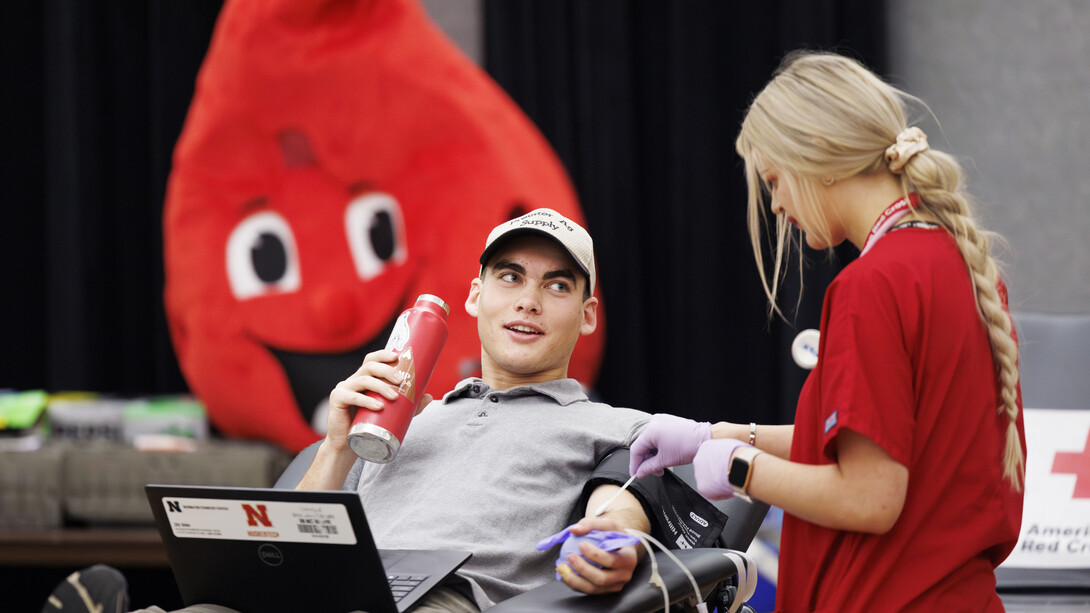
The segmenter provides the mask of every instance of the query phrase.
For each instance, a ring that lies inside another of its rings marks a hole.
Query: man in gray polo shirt
[[[414,611],[476,611],[554,579],[555,551],[536,552],[535,543],[565,527],[597,464],[613,450],[630,445],[649,417],[646,413],[590,402],[577,381],[567,378],[568,365],[578,337],[596,331],[598,298],[593,297],[595,271],[592,240],[583,228],[550,209],[538,209],[494,228],[480,257],[481,275],[471,281],[464,308],[478,320],[483,377],[464,380],[437,402],[425,394],[396,459],[386,465],[359,461],[345,441],[355,411],[382,408],[365,391],[396,397],[395,353],[381,350],[368,355],[360,369],[337,385],[331,394],[327,433],[299,489],[352,489],[360,492],[377,545],[382,548],[468,550],[474,554],[457,574],[463,579]],[[640,553],[632,546],[609,553],[584,542],[580,551],[587,559],[572,554],[564,582],[577,591],[596,593],[618,591],[630,579]],[[619,489],[616,484],[597,485],[579,515],[586,515],[571,532],[635,529],[649,532],[649,521],[638,499],[625,490],[600,517],[592,517],[596,509]]]

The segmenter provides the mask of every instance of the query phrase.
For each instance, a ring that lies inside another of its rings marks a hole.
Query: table
[[[122,567],[140,567],[169,568],[169,562],[159,535],[154,527],[109,528],[105,527],[35,529],[29,530],[0,530],[0,565],[45,567],[62,566],[88,566],[99,563]]]

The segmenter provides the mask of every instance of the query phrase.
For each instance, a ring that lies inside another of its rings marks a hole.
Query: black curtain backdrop
[[[788,423],[805,373],[792,364],[788,348],[797,328],[816,327],[824,285],[852,255],[846,252],[834,265],[812,252],[802,306],[793,326],[766,319],[766,305],[744,227],[742,173],[732,145],[745,106],[787,50],[803,46],[840,49],[884,68],[881,4],[857,0],[776,0],[660,2],[561,0],[485,0],[487,68],[542,129],[571,173],[596,238],[601,280],[608,311],[607,352],[598,392],[610,403],[710,419]],[[5,3],[0,10],[4,158],[0,174],[8,194],[0,236],[0,388],[98,391],[125,395],[185,392],[164,318],[161,213],[171,154],[191,99],[194,82],[221,4],[220,0],[93,0]],[[795,304],[790,289],[783,303]]]
[[[4,159],[0,172],[9,194],[0,231],[0,322],[0,388],[97,391],[127,395],[186,391],[167,332],[162,299],[163,278],[161,214],[171,155],[192,96],[195,76],[208,45],[220,1],[204,0],[127,2],[119,0],[46,0],[42,2],[6,3],[0,11],[3,77],[2,110],[5,118]]]
[[[837,271],[854,257],[852,246],[839,248],[833,262],[822,252],[807,251],[803,298],[796,314],[798,270],[791,270],[782,302],[789,321],[767,320],[768,309],[746,230],[744,176],[733,144],[746,107],[788,50],[805,47],[839,51],[859,58],[880,72],[885,68],[883,3],[860,0],[782,0],[651,2],[624,0],[485,0],[486,68],[535,121],[558,152],[579,192],[596,245],[607,323],[606,359],[597,389],[603,400],[614,404],[711,420],[789,424],[806,373],[790,358],[790,345],[799,329],[818,328],[824,289]]]

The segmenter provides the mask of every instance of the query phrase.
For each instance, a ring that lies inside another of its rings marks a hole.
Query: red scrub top
[[[828,464],[836,461],[836,436],[844,427],[870,438],[910,471],[903,511],[892,530],[882,535],[830,530],[785,514],[777,589],[777,609],[782,612],[1003,611],[995,590],[994,568],[1009,554],[1018,539],[1023,498],[1002,476],[1002,457],[1009,417],[999,414],[998,380],[985,330],[976,309],[967,269],[952,237],[941,229],[907,228],[887,233],[868,253],[846,267],[830,285],[824,298],[818,364],[808,377],[797,407],[791,461],[809,464]],[[1017,423],[1025,447],[1021,411]],[[1000,294],[1006,306],[1006,288],[1000,283]]]

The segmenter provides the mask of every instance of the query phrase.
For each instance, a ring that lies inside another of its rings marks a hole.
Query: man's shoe
[[[54,589],[43,608],[41,613],[123,613],[129,610],[129,601],[126,579],[119,571],[109,566],[98,564],[71,574]]]

